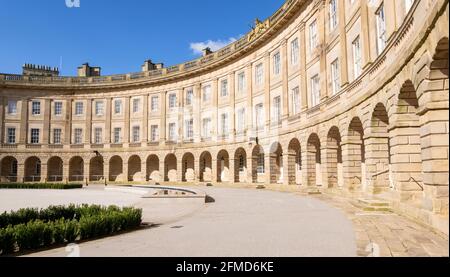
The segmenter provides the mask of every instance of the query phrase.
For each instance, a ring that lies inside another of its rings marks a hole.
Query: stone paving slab
[[[368,244],[375,243],[379,246],[380,256],[385,257],[449,257],[449,241],[448,236],[438,233],[407,218],[394,213],[363,212],[351,204],[349,200],[343,197],[334,195],[322,194],[311,196],[315,198],[328,203],[342,210],[352,222],[354,227],[357,243],[357,250],[358,256],[368,256],[372,253],[366,250]]]

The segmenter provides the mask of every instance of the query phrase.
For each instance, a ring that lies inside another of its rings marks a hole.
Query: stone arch
[[[217,155],[217,181],[220,182],[230,182],[230,166],[229,155],[227,151],[225,150],[221,150]]]
[[[238,148],[235,152],[234,159],[234,181],[237,183],[241,183],[246,182],[246,178],[248,169],[247,160],[247,154],[244,148],[240,147],[242,148]]]
[[[159,167],[159,162],[160,164],[159,157],[156,155],[149,155],[147,159],[147,179],[151,181],[160,182],[162,181]]]
[[[261,145],[257,145],[253,148],[252,155],[252,182],[255,183],[263,183],[265,180],[265,174],[266,170],[265,163],[265,153],[263,148]]]
[[[277,183],[283,183],[284,176],[283,155],[283,150],[281,145],[279,142],[275,142],[271,145],[270,152],[270,160],[269,164],[270,174],[270,183],[274,184]]]
[[[59,182],[63,181],[63,161],[60,157],[56,156],[54,156],[49,159],[47,163],[47,181],[50,182]]]
[[[41,173],[42,165],[41,161],[38,157],[34,156],[26,159],[25,164],[25,182],[41,182]]]
[[[435,49],[425,87],[422,93],[419,97],[419,109],[421,128],[421,146],[424,193],[423,206],[424,209],[435,213],[448,215],[449,205],[449,201],[448,197],[449,191],[449,130],[448,126],[449,118],[449,61],[448,57],[449,47],[448,37],[443,37],[438,42]]]
[[[365,154],[364,131],[362,123],[359,117],[354,117],[351,121],[348,127],[347,134],[343,142],[343,153],[344,175],[345,185],[347,185],[350,191],[359,190],[362,188],[365,189],[366,185],[366,171],[365,167],[366,159]]]
[[[89,163],[89,180],[92,181],[103,181],[105,177],[104,174],[104,160],[102,156],[98,156],[91,158],[91,159]]]
[[[392,176],[391,172],[389,127],[389,119],[387,110],[384,104],[380,103],[377,103],[371,116],[370,125],[370,134],[365,143],[366,147],[366,159],[367,183],[372,193],[379,193],[385,190],[391,186],[391,182]]]
[[[82,157],[78,156],[75,156],[70,159],[69,164],[69,181],[78,181],[76,182],[84,181],[84,161]]]
[[[142,164],[140,156],[136,155],[133,155],[129,157],[128,162],[128,181],[135,182],[140,182],[145,181],[145,177],[142,171]]]
[[[165,158],[164,164],[165,168],[164,173],[164,181],[172,182],[176,182],[177,180],[177,156],[176,158],[175,154],[168,154]]]
[[[287,164],[288,170],[288,179],[289,185],[292,185],[301,184],[302,178],[301,173],[302,175],[302,168],[301,149],[301,145],[298,139],[297,138],[293,138],[290,142],[288,146],[288,154],[287,152],[288,158],[288,166]]]
[[[423,187],[422,176],[422,165],[420,137],[420,122],[418,97],[412,81],[406,80],[400,89],[397,99],[395,114],[393,116],[393,125],[390,130],[391,163],[392,177],[392,182],[391,187],[399,194],[398,197],[404,201],[413,200],[420,195]]]
[[[212,182],[212,156],[207,150],[200,155],[199,165],[200,173],[200,181],[203,182]]]
[[[316,133],[312,133],[309,137],[307,141],[307,158],[306,163],[307,185],[310,186],[322,185],[321,162],[322,164],[321,157],[321,145],[319,137]]]
[[[126,176],[124,175],[123,164],[123,159],[119,156],[117,155],[112,157],[111,156],[109,164],[110,168],[109,172],[110,172],[109,180],[113,182],[123,182],[127,180]]]
[[[342,148],[342,144],[341,135],[338,127],[334,126],[330,128],[330,129],[327,135],[326,154],[327,172],[328,186],[329,188],[338,187],[343,187],[344,183],[343,176],[343,167]]]
[[[185,182],[194,182],[195,180],[195,159],[193,154],[191,153],[185,153],[182,158],[182,181]]]
[[[2,159],[0,169],[1,173],[0,178],[0,182],[17,182],[18,170],[18,162],[16,158],[11,156],[7,156]]]

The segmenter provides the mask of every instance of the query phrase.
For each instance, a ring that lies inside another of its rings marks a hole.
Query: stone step
[[[369,212],[392,212],[392,209],[389,203],[385,201],[372,199],[359,199],[351,201],[352,205],[364,211]]]

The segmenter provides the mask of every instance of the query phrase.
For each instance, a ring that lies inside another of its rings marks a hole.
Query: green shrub
[[[50,223],[51,228],[53,232],[53,239],[55,244],[63,244],[65,241],[65,228],[66,224],[64,219],[60,219],[60,220]]]
[[[76,241],[76,240],[79,235],[79,230],[78,221],[76,220],[72,220],[70,221],[66,221],[65,224],[65,239],[68,243],[72,243]]]
[[[15,246],[15,239],[14,230],[10,225],[9,227],[2,229],[0,229],[0,255],[5,255],[13,253],[16,247]]]

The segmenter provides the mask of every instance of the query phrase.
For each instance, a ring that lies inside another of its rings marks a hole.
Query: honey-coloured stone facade
[[[448,166],[449,155],[448,0],[336,0],[288,0],[277,12],[239,40],[222,49],[181,65],[146,67],[142,72],[110,76],[66,77],[0,74],[0,174],[2,182],[74,181],[109,182],[189,182],[234,183],[297,186],[341,193],[353,197],[375,197],[391,201],[395,210],[448,234],[449,181]]]

